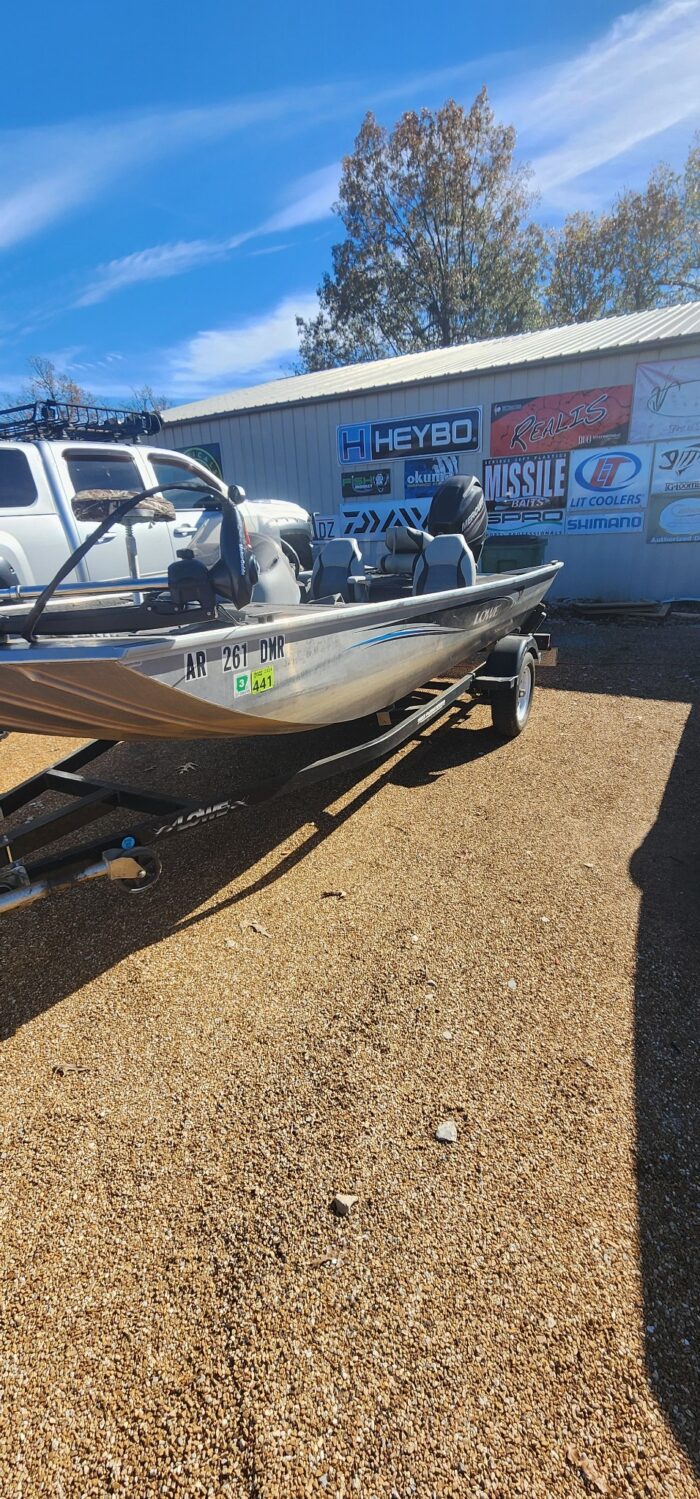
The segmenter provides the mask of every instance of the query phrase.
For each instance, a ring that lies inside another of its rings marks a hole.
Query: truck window
[[[37,491],[26,455],[22,451],[9,449],[4,450],[0,449],[0,508],[18,508],[32,505],[37,498]]]
[[[113,489],[137,492],[144,488],[144,483],[134,461],[127,455],[112,454],[108,452],[98,454],[67,451],[64,455],[73,488],[75,493],[92,489]]]
[[[206,482],[201,472],[182,461],[163,458],[150,452],[149,459],[158,482],[165,486],[163,492],[178,510],[206,509],[214,503],[204,494],[198,494],[194,491],[168,489],[167,485],[193,481]]]

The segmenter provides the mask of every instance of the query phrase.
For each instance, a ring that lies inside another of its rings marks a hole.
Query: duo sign
[[[396,418],[377,422],[338,426],[337,431],[338,458],[341,465],[383,461],[393,458],[473,451],[480,447],[481,407],[413,417]]]

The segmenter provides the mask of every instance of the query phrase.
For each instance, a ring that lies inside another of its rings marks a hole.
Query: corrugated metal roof
[[[167,423],[206,419],[233,413],[330,399],[338,396],[420,382],[572,358],[591,356],[605,351],[668,342],[700,334],[700,301],[662,309],[593,321],[353,365],[276,380],[169,409],[163,415]]]

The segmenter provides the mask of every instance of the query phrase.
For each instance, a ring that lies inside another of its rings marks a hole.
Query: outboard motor
[[[433,536],[444,534],[461,533],[464,537],[477,563],[487,534],[488,516],[482,485],[475,476],[457,475],[440,484],[436,490],[431,503],[426,529]]]

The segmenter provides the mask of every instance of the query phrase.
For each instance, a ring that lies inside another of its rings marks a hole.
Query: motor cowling
[[[482,485],[475,476],[455,475],[438,486],[432,499],[426,529],[432,535],[462,533],[477,562],[485,541],[488,525],[488,515]]]

